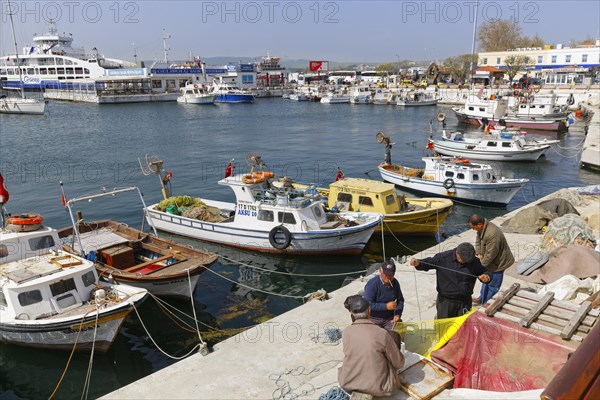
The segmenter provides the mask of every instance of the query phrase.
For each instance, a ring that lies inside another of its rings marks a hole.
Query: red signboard
[[[310,61],[309,64],[309,69],[311,72],[324,71],[328,71],[328,61]]]

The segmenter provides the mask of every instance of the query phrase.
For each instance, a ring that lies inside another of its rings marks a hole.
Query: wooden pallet
[[[479,310],[491,317],[496,317],[516,323],[526,328],[530,328],[559,336],[564,340],[583,341],[597,321],[600,314],[600,310],[592,309],[591,301],[586,301],[580,305],[554,299],[554,292],[547,292],[544,296],[525,290],[521,290],[519,284],[515,283],[508,290],[500,292],[494,301],[487,308]]]

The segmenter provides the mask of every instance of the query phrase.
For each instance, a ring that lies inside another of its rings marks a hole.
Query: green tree
[[[463,54],[461,55],[447,58],[444,62],[445,71],[449,72],[453,79],[459,82],[465,82],[470,74],[470,68],[473,67],[474,69],[477,64],[477,55],[467,54]]]
[[[377,66],[375,70],[378,72],[382,73],[383,75],[388,74],[394,74],[396,73],[398,69],[398,65],[397,64],[389,63],[384,63],[386,64],[381,64]]]
[[[517,55],[512,55],[504,58],[504,63],[506,67],[505,73],[508,75],[509,81],[510,83],[518,73],[523,70],[532,65],[533,65],[533,60],[529,56]]]

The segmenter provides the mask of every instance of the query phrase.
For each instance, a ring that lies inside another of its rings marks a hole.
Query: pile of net
[[[161,211],[176,215],[181,215],[188,218],[200,220],[208,222],[220,222],[226,219],[219,208],[210,206],[208,206],[198,198],[194,198],[190,196],[185,195],[183,196],[173,196],[160,202],[156,208]]]

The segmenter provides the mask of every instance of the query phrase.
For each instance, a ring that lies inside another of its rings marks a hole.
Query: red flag
[[[433,142],[429,141],[426,147],[427,150],[434,150],[434,146]]]
[[[225,172],[225,178],[227,178],[233,175],[233,171],[235,168],[235,166],[233,164],[233,159],[227,166]]]
[[[340,168],[339,166],[338,169],[335,181],[337,181],[344,178],[344,175],[341,169]]]
[[[483,87],[481,88],[480,89],[476,96],[479,99],[481,99],[483,94]]]
[[[7,203],[9,199],[9,193],[5,187],[4,184],[4,180],[1,174],[0,175],[0,204],[5,203]]]
[[[61,202],[64,207],[66,207],[67,203],[67,202],[64,192],[61,197]]]

